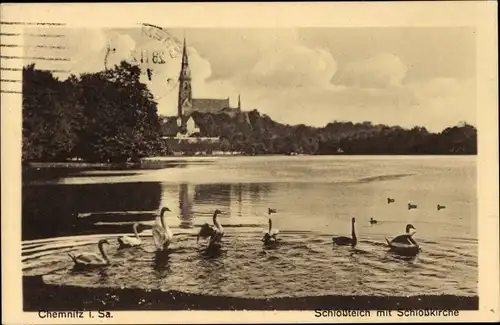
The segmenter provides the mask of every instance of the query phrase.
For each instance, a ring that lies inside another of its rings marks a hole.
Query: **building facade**
[[[191,83],[191,75],[186,45],[186,41],[184,39],[181,69],[179,79],[178,110],[178,125],[183,132],[187,131],[187,122],[192,119],[187,118],[194,112],[211,113],[217,114],[220,113],[225,113],[233,116],[241,111],[241,99],[238,95],[238,107],[234,108],[230,107],[230,102],[229,97],[224,99],[202,98],[193,98],[193,93]]]

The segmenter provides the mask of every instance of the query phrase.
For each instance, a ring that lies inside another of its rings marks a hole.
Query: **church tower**
[[[237,109],[238,107],[238,112],[241,112],[241,104],[240,93],[238,96],[238,106]]]
[[[188,58],[186,46],[186,40],[184,39],[183,47],[182,62],[179,78],[178,110],[178,118],[182,120],[182,117],[186,111],[190,112],[192,108],[192,97],[191,80],[191,76],[188,62]],[[185,122],[182,122],[182,126],[186,127],[184,126]]]

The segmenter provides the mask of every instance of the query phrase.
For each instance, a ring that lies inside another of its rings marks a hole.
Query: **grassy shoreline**
[[[46,284],[40,276],[23,276],[23,310],[29,312],[36,312],[42,310],[54,311],[87,310],[104,310],[109,311],[132,310],[313,310],[317,309],[352,310],[414,310],[421,309],[444,310],[479,310],[479,296],[431,295],[409,296],[357,296],[335,295],[304,297],[250,298],[202,295],[176,291],[147,290],[126,288],[90,288],[71,286]]]

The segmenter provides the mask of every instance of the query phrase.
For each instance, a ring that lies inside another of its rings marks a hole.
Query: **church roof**
[[[229,98],[225,99],[220,99],[200,98],[193,98],[192,101],[192,106],[194,110],[210,111],[215,110],[220,110],[224,108],[229,107]]]

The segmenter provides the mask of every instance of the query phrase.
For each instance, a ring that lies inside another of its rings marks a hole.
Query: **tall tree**
[[[72,76],[62,83],[53,76],[51,72],[39,70],[33,64],[23,68],[23,99],[22,103],[23,115],[23,141],[22,156],[23,160],[36,161],[59,160],[67,158],[76,145],[77,139],[77,131],[82,121],[82,108],[78,103],[79,89],[76,78]]]
[[[157,111],[157,105],[147,87],[139,81],[140,71],[138,67],[123,62],[113,69],[95,74],[86,74],[81,77],[81,86],[84,94],[79,99],[84,108],[85,122],[85,128],[80,131],[79,135],[78,154],[86,159],[96,161],[124,162],[129,159],[135,160],[153,153],[159,146],[160,126]]]

